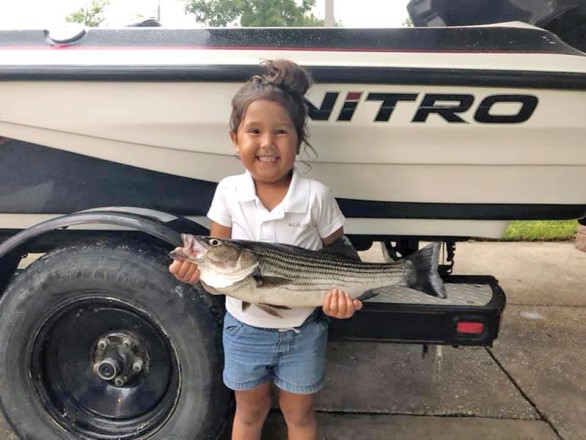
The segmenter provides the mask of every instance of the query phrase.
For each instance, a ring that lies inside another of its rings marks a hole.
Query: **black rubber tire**
[[[221,336],[222,312],[215,300],[207,294],[177,281],[167,270],[169,260],[164,249],[141,243],[103,241],[91,243],[81,243],[53,251],[35,262],[13,280],[0,300],[0,397],[2,409],[13,430],[23,439],[55,440],[60,439],[105,438],[99,435],[81,435],[77,432],[71,432],[45,408],[31,377],[31,353],[34,337],[49,317],[61,306],[81,298],[93,301],[102,298],[115,298],[140,312],[162,331],[177,360],[179,383],[172,409],[157,429],[127,438],[172,439],[217,439],[225,429],[231,408],[232,395],[221,381],[222,359]]]

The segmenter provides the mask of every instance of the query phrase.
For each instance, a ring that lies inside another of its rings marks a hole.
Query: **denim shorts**
[[[314,393],[323,387],[325,372],[327,333],[329,321],[319,308],[300,326],[293,329],[270,329],[254,327],[243,323],[226,312],[224,322],[223,336],[224,354],[225,359],[223,377],[224,382],[227,387],[234,390],[248,390],[272,380],[277,387],[291,393],[304,394]]]

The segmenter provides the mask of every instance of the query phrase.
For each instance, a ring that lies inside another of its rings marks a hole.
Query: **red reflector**
[[[484,324],[480,322],[458,321],[456,329],[458,333],[475,334],[481,334],[484,330]]]

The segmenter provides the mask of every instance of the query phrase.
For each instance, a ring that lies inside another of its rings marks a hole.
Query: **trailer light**
[[[484,323],[480,322],[468,321],[458,321],[457,324],[456,329],[458,333],[469,334],[479,334],[483,333],[484,329]]]

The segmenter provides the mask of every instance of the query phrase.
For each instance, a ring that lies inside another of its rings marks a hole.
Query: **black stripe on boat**
[[[405,68],[387,67],[349,67],[313,66],[308,68],[317,83],[424,85],[464,86],[582,90],[586,89],[586,75],[582,73],[564,72],[519,71],[498,70]],[[257,66],[227,65],[211,66],[71,66],[67,67],[55,66],[0,66],[0,81],[20,80],[39,81],[106,81],[139,82],[161,81],[176,82],[235,82],[240,83],[261,72]]]
[[[214,194],[216,183],[166,174],[19,141],[11,140],[1,145],[0,178],[0,213],[37,214],[63,214],[103,206],[131,206],[155,209],[177,215],[194,216],[205,216]],[[369,201],[339,198],[338,202],[345,216],[351,218],[463,219],[483,220],[536,219],[571,219],[586,216],[586,205],[439,203],[424,203]]]

